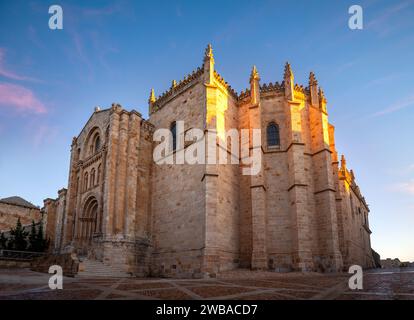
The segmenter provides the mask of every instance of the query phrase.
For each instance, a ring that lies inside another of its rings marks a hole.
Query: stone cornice
[[[199,67],[190,74],[184,77],[185,78],[174,85],[170,87],[170,89],[159,96],[154,102],[150,111],[151,114],[157,111],[163,107],[167,103],[183,92],[197,83],[204,72],[202,68]]]

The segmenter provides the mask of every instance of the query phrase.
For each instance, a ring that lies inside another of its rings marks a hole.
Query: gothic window
[[[176,138],[177,140],[176,133],[176,122],[173,122],[170,129],[172,134],[172,150],[175,151],[176,149]]]
[[[83,189],[85,192],[88,188],[88,173],[86,172],[84,176],[84,184]]]
[[[280,144],[280,138],[279,129],[278,125],[273,122],[269,124],[267,128],[267,143],[269,147],[275,146],[279,146]]]
[[[95,169],[93,169],[91,170],[90,181],[90,187],[91,189],[94,185],[95,181]]]

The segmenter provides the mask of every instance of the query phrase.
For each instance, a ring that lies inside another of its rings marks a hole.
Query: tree
[[[1,233],[0,236],[0,249],[6,249],[7,247],[7,239],[4,234],[5,233]]]
[[[29,250],[32,251],[37,251],[37,237],[36,226],[34,220],[32,220],[31,230],[29,236]]]
[[[26,250],[27,246],[27,242],[26,239],[28,234],[24,229],[20,221],[19,217],[15,228],[10,230],[11,238],[8,247],[13,249],[15,250],[22,251]]]
[[[48,240],[44,238],[43,227],[43,225],[42,220],[39,224],[39,226],[36,238],[36,251],[42,252],[46,250],[47,249],[49,245],[49,241]]]

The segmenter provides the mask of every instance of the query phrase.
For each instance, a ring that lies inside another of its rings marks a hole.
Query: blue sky
[[[238,92],[247,87],[251,66],[256,63],[263,82],[281,81],[285,61],[291,62],[296,82],[306,85],[309,72],[314,71],[327,97],[330,120],[336,127],[336,141],[338,152],[346,154],[348,167],[354,169],[359,185],[371,208],[372,247],[384,257],[398,257],[403,260],[414,260],[414,147],[414,1],[340,1],[200,1],[0,1],[0,198],[17,194],[40,206],[45,197],[56,197],[58,189],[67,186],[70,144],[73,136],[77,135],[96,106],[107,107],[116,101],[128,109],[134,108],[147,117],[147,102],[151,86],[159,94],[169,88],[172,79],[180,80],[185,75],[201,65],[203,52],[207,44],[212,42],[217,69]],[[353,31],[348,28],[348,8],[354,3],[364,8],[364,29]],[[50,30],[48,9],[54,3],[63,7],[63,30]]]

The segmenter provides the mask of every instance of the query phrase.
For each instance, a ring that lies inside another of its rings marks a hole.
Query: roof
[[[26,200],[18,196],[11,196],[13,197],[9,197],[1,199],[0,198],[0,203],[4,203],[8,204],[21,206],[34,209],[39,209],[38,207]]]

